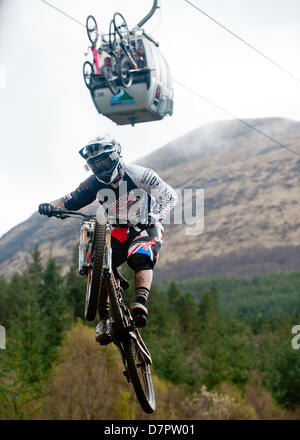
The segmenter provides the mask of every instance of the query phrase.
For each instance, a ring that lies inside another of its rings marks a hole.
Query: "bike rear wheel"
[[[137,397],[142,409],[149,414],[155,411],[156,407],[155,395],[151,375],[150,365],[146,361],[144,356],[140,348],[134,338],[129,335],[124,341],[123,345],[125,357],[127,364],[127,369]]]
[[[100,291],[102,282],[103,267],[103,263],[105,244],[106,230],[105,225],[102,225],[96,222],[95,226],[93,246],[92,249],[92,267],[89,271],[88,276],[86,297],[85,310],[85,319],[92,321],[95,319],[97,311],[98,301]]]
[[[135,339],[128,333],[123,333],[128,324],[127,320],[122,311],[116,290],[114,276],[113,276],[106,281],[106,286],[109,295],[114,321],[113,325],[115,330],[117,333],[117,337],[121,339],[121,343],[123,347],[123,353],[125,360],[127,373],[128,373],[136,394],[138,400],[143,410],[149,414],[155,411],[156,407],[155,396],[151,375],[150,365],[147,363],[142,351]],[[121,337],[122,334],[126,336]]]

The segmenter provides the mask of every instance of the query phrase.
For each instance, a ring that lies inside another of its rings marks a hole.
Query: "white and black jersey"
[[[91,203],[97,199],[101,205],[105,208],[109,215],[116,218],[119,223],[123,223],[135,219],[135,224],[137,219],[141,214],[142,204],[146,194],[148,202],[147,212],[151,214],[157,221],[163,220],[167,214],[175,205],[178,198],[174,189],[158,176],[156,172],[151,169],[136,165],[123,165],[123,178],[116,184],[111,184],[107,185],[98,181],[96,177],[92,175],[82,182],[76,190],[65,196],[65,207],[70,210],[77,210]]]

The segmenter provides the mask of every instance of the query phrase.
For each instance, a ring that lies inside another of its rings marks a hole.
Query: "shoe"
[[[112,342],[111,327],[111,323],[110,319],[105,319],[100,321],[96,328],[96,341],[100,343],[100,345],[106,345]]]
[[[132,304],[131,309],[131,314],[135,324],[138,327],[142,327],[146,326],[147,322],[148,312],[147,308],[143,304],[136,302]]]

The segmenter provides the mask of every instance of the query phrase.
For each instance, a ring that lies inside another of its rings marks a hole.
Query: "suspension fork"
[[[106,228],[106,239],[105,248],[104,259],[103,263],[104,277],[109,278],[111,277],[112,271],[112,256],[111,237],[111,229],[109,225],[107,223]]]

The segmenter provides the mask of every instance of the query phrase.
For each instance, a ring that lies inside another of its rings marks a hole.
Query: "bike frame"
[[[99,75],[101,75],[100,68],[99,57],[99,53],[96,47],[97,46],[91,45],[90,48],[92,52],[94,61],[95,63],[96,69],[96,73]]]
[[[135,325],[128,309],[123,300],[122,293],[123,290],[119,279],[115,277],[112,266],[111,230],[112,229],[111,225],[107,221],[106,226],[106,241],[105,248],[103,269],[104,269],[103,277],[107,280],[111,280],[115,287],[119,303],[124,315],[127,319],[127,325],[124,330],[125,334],[129,333],[131,337],[135,340],[146,359],[148,364],[151,365],[152,363],[151,355],[143,341],[138,330]],[[124,354],[122,345],[120,340],[115,340],[116,345],[118,346],[121,351],[123,358]]]

